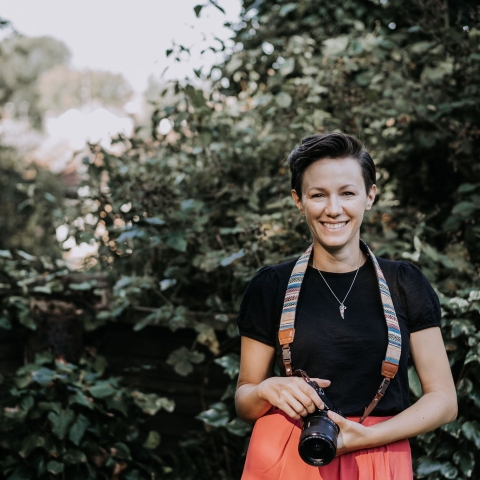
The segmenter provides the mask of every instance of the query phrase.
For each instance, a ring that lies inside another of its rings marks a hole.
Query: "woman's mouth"
[[[330,230],[337,230],[343,228],[348,222],[329,223],[325,222],[321,222],[321,224],[325,227]]]

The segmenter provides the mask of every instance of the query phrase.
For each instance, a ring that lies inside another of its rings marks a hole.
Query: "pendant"
[[[344,318],[344,311],[345,311],[347,307],[345,307],[342,303],[339,308],[341,317],[342,317],[343,320]]]

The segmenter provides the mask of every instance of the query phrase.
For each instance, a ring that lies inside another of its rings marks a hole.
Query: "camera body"
[[[317,467],[323,466],[328,464],[335,458],[337,446],[337,441],[339,430],[338,425],[329,418],[327,412],[331,410],[340,415],[344,416],[334,405],[326,395],[323,389],[318,386],[315,382],[306,381],[317,393],[324,403],[325,406],[323,410],[317,409],[312,413],[303,418],[303,426],[298,449],[301,458],[308,464]]]

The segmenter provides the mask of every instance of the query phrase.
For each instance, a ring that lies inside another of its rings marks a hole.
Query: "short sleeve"
[[[408,319],[408,328],[410,333],[436,326],[440,326],[441,320],[441,310],[439,300],[437,295],[425,276],[418,267],[408,262],[402,262],[398,272],[398,284],[407,315]]]
[[[251,338],[271,346],[275,346],[276,340],[277,329],[279,322],[281,305],[279,303],[279,284],[279,280],[277,274],[273,268],[267,266],[259,270],[251,280],[244,294],[237,319],[237,323],[240,335]]]

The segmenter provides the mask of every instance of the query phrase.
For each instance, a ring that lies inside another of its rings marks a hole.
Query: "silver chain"
[[[324,277],[321,272],[317,267],[315,263],[315,260],[313,258],[313,265],[314,267],[318,272],[325,283],[340,305],[339,310],[340,308],[340,314],[344,319],[344,311],[345,311],[347,307],[345,307],[344,303],[350,292],[357,277],[361,263],[361,257],[362,259],[361,253],[360,251],[360,255],[358,267],[351,285],[342,303],[335,294]]]

